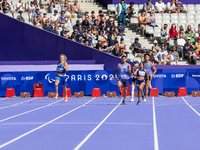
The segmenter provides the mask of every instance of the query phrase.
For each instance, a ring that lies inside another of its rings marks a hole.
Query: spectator
[[[163,65],[167,65],[165,64],[170,65],[170,61],[166,56],[165,54],[162,54],[161,62]]]
[[[98,30],[100,27],[99,23],[97,19],[95,19],[94,24],[93,26],[97,26]]]
[[[73,41],[77,41],[78,39],[78,29],[74,29],[73,34],[72,32],[71,38]]]
[[[85,30],[84,35],[83,37],[85,38],[83,39],[88,41],[88,46],[90,46],[95,47],[92,41],[92,38],[88,36],[88,34]]]
[[[3,10],[4,15],[6,13],[17,13],[15,11],[11,10],[11,4],[10,6],[9,2],[6,1],[8,0],[3,0],[2,5],[1,3]]]
[[[98,38],[101,39],[101,44],[103,49],[105,49],[108,45],[107,41],[107,37],[108,36],[104,35],[104,31],[102,31],[104,30],[100,31],[100,36],[99,34]]]
[[[187,29],[185,33],[189,33],[187,32],[190,31],[193,33],[193,31],[191,25],[189,25],[188,24]]]
[[[70,31],[67,27],[66,28],[64,24],[62,27],[62,31],[60,33],[61,36],[66,38],[69,39],[70,37],[71,36],[66,34],[70,32]]]
[[[149,50],[150,61],[156,64],[160,65],[161,63],[159,61],[155,60],[153,53],[153,51],[151,50]]]
[[[48,9],[50,6],[50,1],[48,0],[40,0],[40,5],[41,9]]]
[[[60,24],[59,27],[63,27],[62,26],[66,24],[64,23],[67,23],[69,19],[69,17],[68,19],[65,15],[65,11],[61,11],[61,15],[58,19],[58,23]]]
[[[124,43],[124,39],[125,38],[121,37],[119,45],[121,47],[123,47],[124,52],[126,49],[126,44]]]
[[[35,25],[35,18],[38,14],[39,12],[39,17],[42,18],[42,13],[40,12],[40,8],[38,7],[36,7],[36,11],[34,11],[31,18],[31,22]],[[41,19],[41,21],[42,21],[42,20]]]
[[[92,16],[91,18],[90,25],[92,25],[93,27],[95,20],[95,16]]]
[[[59,30],[59,26],[57,25],[53,28],[52,33],[53,33],[57,35],[59,35],[58,28]]]
[[[106,35],[107,31],[106,32],[106,28],[104,24],[102,24],[99,30],[100,30],[99,33],[100,35],[103,30],[103,35]]]
[[[171,2],[168,2],[167,5],[167,13],[171,14],[172,13],[177,13],[177,11],[175,5],[175,0],[171,0]]]
[[[88,40],[84,40],[84,45],[89,46],[89,41]]]
[[[142,29],[142,34],[144,37],[144,33],[146,28],[147,27],[149,26],[145,23],[147,23],[147,19],[145,13],[145,12],[144,10],[141,14],[141,16],[139,16],[139,25]]]
[[[130,5],[127,9],[127,15],[128,13],[127,18],[131,19],[129,18],[137,18],[138,20],[138,17],[136,16],[132,16],[137,13],[135,12],[134,11],[134,7],[133,9],[134,3],[135,2],[130,2]]]
[[[200,37],[200,29],[199,27],[197,31],[196,29],[195,35],[196,39],[198,37]]]
[[[80,5],[78,2],[78,0],[75,0],[73,5],[73,9],[76,14],[78,14],[82,12],[82,8],[81,10]]]
[[[129,47],[130,50],[132,50],[133,53],[140,53],[137,55],[137,57],[140,57],[141,59],[145,56],[142,54],[143,53],[143,50],[140,43],[139,43],[139,39],[137,37],[135,38],[135,42],[134,43],[132,43],[132,45]],[[133,49],[133,50],[132,50]]]
[[[158,52],[154,57],[159,59],[160,61],[162,59],[162,55],[165,54],[167,57],[168,54],[166,50],[165,52],[165,46],[163,45],[162,44],[161,51]]]
[[[79,33],[82,37],[84,32],[82,29],[82,26],[80,24],[78,27],[78,35]]]
[[[50,17],[50,21],[52,26],[55,26],[55,22],[58,22],[59,19],[58,10],[54,10],[54,15],[53,13]]]
[[[117,37],[117,35],[116,28],[113,24],[110,28],[110,29],[109,33],[115,36],[116,39]]]
[[[122,25],[122,21],[119,21],[119,24],[116,29],[117,31],[117,35],[123,37],[121,36],[125,36],[124,32],[125,34],[125,29]]]
[[[104,51],[103,47],[102,49],[101,41],[102,43],[101,38],[99,38],[98,41],[98,43],[97,43],[95,48],[101,51]]]
[[[109,33],[107,40],[108,46],[106,49],[106,51],[110,52],[111,48],[114,46],[116,41],[118,42],[116,39],[116,37],[114,35]]]
[[[161,52],[160,46],[159,48],[157,40],[154,40],[154,45],[152,47],[152,51],[153,55],[156,55],[160,50]]]
[[[195,47],[193,43],[192,44],[191,39],[189,36],[187,39],[187,43],[185,43],[184,47],[186,52],[189,56],[188,59],[189,63],[193,63],[193,59],[194,61],[192,54],[195,53]]]
[[[112,17],[110,14],[109,19],[106,20],[106,27],[110,22],[110,20],[113,20],[113,15]]]
[[[190,42],[192,42],[194,44],[195,43],[195,39],[197,38],[195,36],[194,33],[193,34],[191,30],[188,30],[188,32],[186,33],[186,41],[189,36],[191,40]],[[186,42],[187,42],[187,41]]]
[[[113,26],[114,26],[113,19],[110,19],[108,24],[106,25],[107,31],[109,31],[112,25]]]
[[[47,17],[47,13],[43,13],[42,21],[42,25],[44,25],[47,19],[48,20],[50,21],[49,17]]]
[[[173,65],[174,58],[172,54],[172,51],[170,49],[167,56],[168,61],[167,64],[169,65]]]
[[[42,28],[47,31],[52,32],[53,27],[50,25],[50,21],[48,20],[46,20],[45,23]]]
[[[186,43],[184,38],[183,40],[183,35],[184,34],[180,33],[179,38],[177,41],[178,50],[182,51],[181,52],[182,59],[186,58],[185,57],[184,48],[185,43]]]
[[[30,4],[27,9],[28,11],[28,13],[33,13],[35,10],[34,2],[30,2]]]
[[[103,14],[104,16],[104,20],[107,20],[106,17],[101,9],[100,11],[99,9],[99,16],[98,14],[97,19],[99,19],[101,14]]]
[[[104,19],[104,14],[100,14],[100,18],[98,19],[99,23],[99,25],[100,25],[104,24],[104,26],[106,21]]]
[[[81,35],[79,34],[78,33],[76,42],[81,43],[79,44],[83,44],[83,40]]]
[[[42,17],[39,16],[41,15],[40,12],[37,12],[37,15],[34,19],[34,23],[33,21],[34,26],[38,27],[42,27]]]
[[[73,12],[73,6],[69,4],[68,5],[68,0],[65,0],[64,4],[65,5],[61,8],[62,12],[63,10],[66,17],[72,19],[70,18],[75,18],[75,16],[70,14],[74,13]]]
[[[182,34],[182,38],[185,39],[186,35],[185,33],[182,25],[179,26],[178,38],[180,38],[180,34]]]
[[[95,12],[96,11],[91,11],[90,21],[91,19],[92,21],[92,17],[96,19]]]
[[[3,13],[2,3],[0,3],[0,13]],[[1,1],[2,1],[3,0],[1,0]]]
[[[179,55],[177,51],[176,50],[176,46],[174,46],[172,47],[172,51],[171,55],[173,56],[173,60],[176,65],[177,65],[177,64],[179,60]]]
[[[20,21],[25,22],[24,18],[20,15],[18,15],[16,19]]]
[[[187,10],[184,10],[183,4],[180,2],[178,1],[180,0],[175,0],[175,6],[177,10],[178,15],[180,13],[186,13],[187,15]]]
[[[89,20],[89,11],[86,10],[84,15],[82,16],[82,20],[85,20],[87,16],[88,22]]]
[[[165,48],[167,46],[168,38],[168,32],[169,34],[168,26],[169,25],[165,24],[164,25],[161,29],[161,40],[165,40],[164,41]]]
[[[199,55],[200,53],[200,37],[198,37],[197,42],[195,44],[195,50]]]
[[[118,41],[116,40],[114,45],[113,45],[111,49],[112,55],[117,56],[119,51],[120,51],[120,49]]]
[[[73,29],[78,29],[79,25],[80,25],[80,21],[78,20],[76,20],[76,23],[73,27]]]
[[[161,1],[163,0],[157,0],[159,1],[155,3],[155,7],[156,11],[155,12],[157,13],[161,13],[162,15],[165,11],[165,4]]]
[[[169,36],[171,40],[177,40],[178,34],[177,30],[176,29],[176,25],[173,23],[171,26],[170,30],[169,31],[169,35],[167,36]]]
[[[143,8],[143,10],[146,14],[151,12],[152,10],[153,12],[153,3],[152,5],[151,0],[147,0],[147,1],[148,2],[144,3]]]
[[[22,2],[22,0],[19,0],[18,4],[17,2],[16,4],[17,12],[21,14],[22,13],[27,13],[26,8],[26,3]]]
[[[99,38],[98,37],[98,33],[97,26],[93,26],[92,31],[92,35],[93,33],[94,37],[97,37],[95,39]]]
[[[118,14],[118,21],[122,21],[122,24],[125,29],[126,14],[126,7],[125,0],[120,0],[120,3],[118,4],[116,9]]]
[[[93,27],[90,23],[87,29],[90,30],[88,29],[92,30],[92,26]]]
[[[198,28],[194,30],[196,31],[194,32],[198,32],[200,28],[200,24],[198,24]]]
[[[151,26],[153,27],[157,27],[155,15],[154,17],[154,11],[151,11],[150,15],[147,19],[147,23]]]
[[[84,21],[83,19],[82,26],[83,30],[87,29],[89,26],[89,20],[88,22],[87,17]],[[89,16],[88,15],[88,17],[89,17]]]
[[[38,4],[37,0],[33,0],[34,5],[35,7],[39,7],[39,2]]]

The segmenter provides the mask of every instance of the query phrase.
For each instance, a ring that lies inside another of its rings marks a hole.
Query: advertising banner
[[[7,88],[14,88],[16,96],[20,96],[20,92],[30,92],[32,96],[34,82],[35,83],[42,83],[44,88],[44,94],[47,95],[48,91],[55,92],[55,71],[43,71],[41,72],[0,72],[0,80],[1,78],[0,87],[0,96],[5,96]],[[67,87],[71,89],[73,96],[74,92],[84,91],[85,95],[92,95],[92,88],[100,88],[102,95],[109,91],[115,91],[119,93],[117,86],[117,78],[114,78],[114,80],[111,80],[112,76],[113,76],[114,70],[102,70],[98,71],[69,71],[67,74]],[[200,69],[158,69],[156,74],[154,76],[152,82],[152,87],[157,87],[160,94],[166,91],[173,91],[177,93],[179,87],[186,87],[189,94],[192,90],[196,91],[200,90]],[[62,91],[63,89],[61,84],[59,84],[59,95],[62,95]],[[130,85],[131,84],[132,77],[129,81]]]

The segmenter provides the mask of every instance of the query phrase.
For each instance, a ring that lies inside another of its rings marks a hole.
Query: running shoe
[[[122,105],[125,105],[125,100],[123,100],[122,103]]]
[[[58,96],[58,92],[57,94],[56,92],[55,99],[57,99],[59,95]]]
[[[67,102],[67,96],[65,96],[65,102]]]
[[[142,97],[144,101],[145,97],[144,93],[143,92]]]
[[[136,105],[139,105],[140,101],[139,99]]]
[[[135,101],[133,100],[135,99],[131,99],[131,102]]]
[[[144,99],[144,102],[146,102],[146,99]]]

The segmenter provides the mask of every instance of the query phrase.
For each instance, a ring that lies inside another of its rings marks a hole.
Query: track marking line
[[[155,105],[154,101],[154,97],[152,97],[152,100],[153,104],[152,102],[153,112],[153,123],[154,137],[154,150],[159,150],[158,140],[157,129],[156,118]]]
[[[10,117],[8,117],[4,119],[0,120],[0,124],[2,122],[16,117],[27,114],[34,111],[47,107],[52,105],[63,100],[64,100],[64,98],[59,100],[44,106],[39,107],[25,112],[15,115],[14,115]]]
[[[0,101],[7,99],[9,98],[1,98]]]
[[[47,121],[44,125],[43,123],[42,125],[27,132],[9,141],[1,145],[0,144],[0,148],[2,148],[20,139],[26,136],[27,135],[31,134],[31,133],[36,131],[42,128],[55,121],[65,116],[78,109],[84,106],[95,99],[97,97],[95,97],[93,98],[82,105],[75,108],[70,111],[69,111],[64,114],[57,117],[53,119],[48,122]]]
[[[87,142],[88,139],[94,134],[97,129],[98,131],[98,129],[107,119],[120,105],[123,99],[122,99],[114,109],[112,109],[112,111],[98,124],[85,138],[73,149],[76,150],[77,150],[81,148],[85,142]]]
[[[200,113],[193,108],[182,96],[183,101],[195,112],[199,117],[200,115]]]
[[[29,100],[18,103],[8,106],[2,107],[0,109],[3,109],[11,107],[16,106],[20,104],[28,102],[33,100],[37,98],[31,98],[33,99],[29,99]]]

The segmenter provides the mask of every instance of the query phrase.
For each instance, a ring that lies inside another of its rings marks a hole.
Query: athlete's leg
[[[58,85],[60,81],[57,79],[55,81],[55,88],[56,94],[55,99],[57,99],[58,95]]]
[[[127,87],[124,87],[124,100],[125,100],[127,93]]]
[[[131,93],[132,97],[131,102],[134,101],[134,90],[136,85],[135,82],[132,82],[131,87],[132,85],[132,92]]]
[[[139,105],[140,101],[140,93],[139,88],[139,84],[135,85],[137,86],[138,100],[137,105]]]
[[[142,82],[139,87],[140,93],[142,95],[145,84],[145,82]]]
[[[65,102],[67,102],[67,89],[66,85],[63,85],[63,88],[65,92]]]
[[[148,94],[148,90],[150,83],[150,81],[146,81],[145,86],[145,100],[144,100],[145,102]]]
[[[122,82],[118,80],[117,84],[118,86],[118,88],[120,92],[120,97],[122,93],[121,87],[122,83]]]

